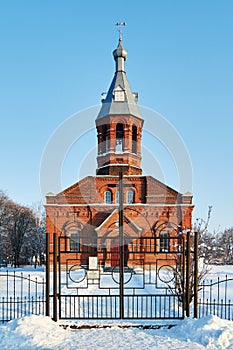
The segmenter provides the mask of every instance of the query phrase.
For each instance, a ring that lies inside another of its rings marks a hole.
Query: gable
[[[99,226],[95,228],[96,233],[97,231],[98,236],[102,236],[105,235],[114,230],[119,230],[119,223],[118,225],[119,219],[118,212],[118,208],[116,208],[107,216],[105,220],[102,221]],[[125,213],[123,213],[123,217],[124,229],[127,233],[132,234],[141,235],[143,231],[143,228],[134,223]]]
[[[46,197],[47,201],[47,204],[69,204],[84,205],[98,203],[104,204],[104,193],[109,187],[113,193],[113,204],[116,204],[115,193],[117,190],[117,186],[119,179],[117,176],[87,176],[56,195],[50,194]],[[150,176],[127,176],[124,180],[126,184],[131,184],[135,192],[135,203],[158,204],[175,204],[177,203],[192,204],[192,194],[186,193],[183,195],[160,181]]]
[[[179,193],[175,190],[163,183],[157,179],[156,179],[151,176],[147,176],[146,179],[146,203],[171,203],[169,204],[176,203],[181,198],[181,194]]]
[[[99,202],[97,189],[95,183],[95,177],[93,176],[88,176],[70,186],[59,193],[55,195],[50,195],[46,196],[47,202],[47,204],[81,204],[85,205],[91,202]]]

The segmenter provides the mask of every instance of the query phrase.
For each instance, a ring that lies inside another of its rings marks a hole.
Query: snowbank
[[[50,349],[62,350],[111,349],[111,350],[118,349],[139,349],[155,349],[164,350],[171,349],[175,350],[188,349],[207,349],[212,350],[221,349],[228,350],[233,349],[233,322],[224,320],[214,316],[210,316],[202,319],[186,319],[180,322],[174,327],[170,329],[149,330],[145,330],[134,328],[119,328],[116,323],[110,328],[91,329],[79,330],[64,329],[47,317],[39,316],[31,316],[15,320],[0,326],[0,349],[3,350],[26,350],[37,349],[41,350]]]

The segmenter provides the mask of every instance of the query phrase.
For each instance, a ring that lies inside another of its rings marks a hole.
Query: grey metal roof
[[[119,42],[117,49],[113,51],[114,58],[116,62],[116,71],[105,99],[102,100],[102,105],[99,113],[96,119],[99,119],[107,115],[132,115],[141,119],[142,117],[139,109],[137,103],[137,93],[132,92],[127,78],[124,69],[124,62],[127,56],[127,52],[122,46],[121,39]],[[114,97],[114,93],[115,89],[120,90],[124,92],[124,101],[116,101]]]

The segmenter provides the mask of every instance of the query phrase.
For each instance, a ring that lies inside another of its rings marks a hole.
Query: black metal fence
[[[46,315],[46,284],[43,278],[35,277],[14,271],[4,271],[0,273],[0,323],[9,321],[13,319],[34,314],[37,315]],[[204,317],[210,315],[215,315],[223,319],[233,320],[233,278],[229,278],[227,275],[223,278],[219,277],[216,280],[206,279],[199,285],[198,300],[198,317]],[[119,296],[110,299],[108,295],[98,296],[92,296],[92,300],[88,295],[74,295],[70,296],[60,295],[61,299],[64,298],[63,304],[64,307],[60,316],[62,318],[76,319],[81,318],[91,319],[108,318],[119,318]],[[145,313],[145,318],[150,319],[167,319],[182,318],[182,308],[178,310],[178,314],[174,313],[175,308],[174,305],[181,302],[175,299],[174,295],[152,295],[148,296],[143,295],[139,296],[131,295],[127,295],[124,302],[125,308],[125,316],[129,319],[137,319],[142,318],[142,314]],[[113,314],[109,313],[110,309]]]
[[[83,295],[63,295],[60,296],[63,306],[62,311],[59,316],[60,319],[104,319],[120,319],[120,296],[102,295],[93,296]],[[184,317],[182,305],[180,303],[176,295],[166,295],[162,294],[160,295],[130,295],[124,296],[124,318],[129,320],[136,319],[148,319],[152,320],[158,319],[162,320],[169,319],[180,319]]]
[[[184,239],[179,237],[170,237],[170,250],[166,252],[166,260],[164,256],[164,252],[156,251],[159,239],[158,237],[147,237],[143,243],[143,251],[138,253],[138,237],[132,237],[124,246],[115,243],[115,236],[107,238],[104,250],[99,242],[96,249],[95,256],[90,256],[89,246],[82,246],[82,254],[77,251],[75,255],[69,249],[70,245],[69,238],[64,235],[57,236],[55,232],[54,236],[53,263],[53,270],[47,280],[50,281],[53,276],[53,283],[51,283],[50,293],[54,320],[61,319],[141,319],[184,319],[184,279],[185,254]],[[179,273],[181,280],[181,290],[177,291],[174,273]],[[107,259],[103,263],[104,251]],[[123,261],[119,264],[120,256]],[[121,255],[121,248],[125,249]],[[127,251],[127,261],[125,257]]]
[[[216,281],[210,280],[204,280],[199,287],[198,314],[198,317],[202,317],[210,315],[215,315],[223,319],[233,320],[233,278],[229,278],[226,274],[225,278],[221,279],[219,276]]]
[[[22,272],[20,273],[5,271],[7,272],[0,272],[0,322],[6,322],[16,318],[34,314],[39,315],[44,315],[45,313],[46,298],[45,297],[45,283],[44,279],[40,280],[36,277],[32,279],[30,275],[25,276]]]

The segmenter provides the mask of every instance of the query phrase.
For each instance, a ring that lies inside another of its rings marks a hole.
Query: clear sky
[[[115,23],[121,20],[127,23],[124,33],[124,45],[128,52],[126,64],[127,75],[133,91],[139,91],[139,104],[157,111],[172,123],[182,138],[190,154],[193,170],[193,191],[195,207],[194,218],[206,216],[208,205],[213,205],[212,218],[210,228],[217,231],[233,226],[233,164],[232,160],[233,142],[232,132],[233,128],[233,0],[157,0],[133,1],[119,0],[115,1],[41,0],[0,0],[0,112],[1,122],[0,155],[1,159],[0,186],[12,199],[23,204],[30,205],[40,200],[40,189],[39,178],[41,158],[46,145],[55,129],[70,116],[79,111],[99,104],[102,92],[107,90],[114,73],[114,63],[111,52],[117,46],[118,36]],[[73,158],[68,156],[64,163],[63,182],[65,187],[76,181],[80,147],[89,146],[88,152],[95,146],[96,136],[92,130],[83,145],[77,145],[72,150],[78,153]],[[177,188],[168,164],[165,178],[168,185]],[[156,143],[153,147],[154,156],[162,161],[163,151]],[[144,134],[144,144],[148,144],[149,136]],[[94,169],[96,164],[93,158]]]

